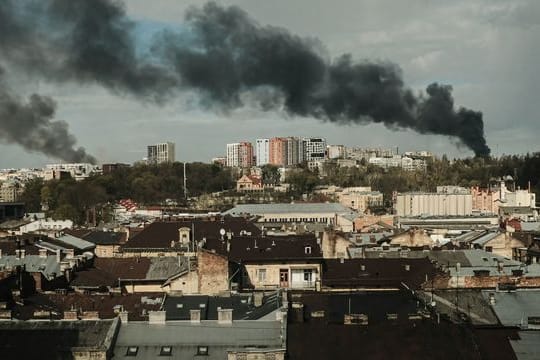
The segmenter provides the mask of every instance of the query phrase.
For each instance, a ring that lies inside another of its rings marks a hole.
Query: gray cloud
[[[51,98],[32,94],[27,101],[18,98],[3,82],[0,68],[0,139],[5,142],[19,144],[29,151],[41,153],[71,162],[88,162],[95,163],[95,158],[87,154],[83,147],[75,148],[76,140],[69,131],[67,122],[53,120],[56,106]]]
[[[192,41],[178,41],[177,35],[165,34],[152,50],[164,56],[157,59],[137,55],[132,34],[133,22],[126,17],[121,3],[114,1],[57,0],[17,2],[6,0],[0,6],[0,47],[4,60],[14,66],[57,82],[74,81],[85,83],[97,83],[117,93],[127,93],[146,100],[161,101],[168,98],[179,89],[199,90],[204,98],[203,104],[227,108],[243,107],[241,97],[242,93],[259,89],[270,86],[278,90],[284,99],[272,107],[275,91],[259,100],[267,110],[282,104],[288,113],[297,116],[308,116],[339,123],[364,123],[371,121],[382,123],[391,128],[409,128],[421,133],[437,134],[456,137],[478,155],[484,156],[490,153],[485,141],[482,113],[465,109],[455,110],[450,87],[433,84],[428,87],[426,95],[418,97],[404,85],[399,67],[387,62],[354,62],[348,54],[329,61],[318,41],[294,36],[284,29],[259,25],[238,7],[226,8],[210,3],[201,8],[191,8],[187,13],[185,21],[191,31]]]

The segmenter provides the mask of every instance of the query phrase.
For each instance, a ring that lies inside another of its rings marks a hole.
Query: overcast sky
[[[453,85],[456,104],[483,112],[487,141],[494,155],[539,151],[540,118],[538,108],[540,97],[540,1],[456,0],[452,1],[432,0],[383,1],[379,0],[276,0],[222,1],[224,5],[237,4],[260,23],[282,27],[302,37],[317,37],[333,58],[348,52],[356,59],[387,60],[400,65],[407,85],[419,91],[435,81]],[[164,105],[142,104],[131,98],[119,97],[97,86],[58,85],[28,80],[17,89],[26,93],[36,92],[53,97],[58,103],[56,118],[67,121],[79,144],[83,146],[101,162],[131,162],[144,158],[147,144],[169,141],[176,142],[176,156],[178,161],[208,161],[215,156],[222,156],[227,142],[246,141],[255,142],[256,138],[278,136],[324,136],[330,144],[343,144],[349,146],[368,146],[399,147],[400,151],[413,150],[429,150],[437,154],[447,153],[452,157],[472,156],[472,152],[445,136],[419,135],[411,131],[392,131],[381,125],[342,126],[308,118],[292,118],[281,113],[263,112],[247,108],[239,109],[225,115],[203,111],[194,106],[194,94],[183,94],[174,102]],[[181,27],[185,9],[191,5],[202,5],[201,1],[159,0],[125,0],[128,16],[142,24],[138,31]],[[57,160],[23,150],[17,145],[0,144],[0,168],[40,166]]]

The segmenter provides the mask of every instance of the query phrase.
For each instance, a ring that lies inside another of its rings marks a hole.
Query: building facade
[[[263,139],[256,139],[256,165],[258,166],[262,166],[268,164],[269,164],[270,160],[270,139],[266,138],[261,138]]]
[[[149,145],[147,148],[147,162],[151,164],[171,163],[175,162],[175,144],[171,142],[165,142],[167,143],[162,143],[154,145]]]
[[[469,193],[404,193],[396,195],[395,208],[396,215],[404,217],[411,216],[467,216],[472,214],[472,195]]]
[[[321,161],[325,159],[326,153],[326,139],[322,138],[303,138],[302,143],[303,141],[303,148],[304,156],[303,160],[308,162],[317,161]]]
[[[240,142],[234,143],[227,144],[226,165],[230,167],[235,167],[248,168],[253,165],[253,145],[249,142]]]

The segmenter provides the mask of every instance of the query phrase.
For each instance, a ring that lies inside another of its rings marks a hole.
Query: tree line
[[[509,175],[515,178],[516,187],[526,188],[530,185],[533,192],[540,192],[540,153],[505,156],[498,158],[470,158],[449,160],[446,156],[430,159],[424,171],[406,171],[399,168],[384,169],[362,161],[357,167],[339,167],[336,162],[328,161],[321,170],[310,170],[305,164],[288,172],[286,182],[291,185],[289,192],[280,198],[291,199],[303,198],[305,194],[311,195],[315,187],[323,185],[334,185],[343,187],[366,186],[383,193],[386,205],[391,206],[392,192],[421,191],[435,191],[437,185],[458,185],[466,187],[476,186],[487,187],[501,177]],[[126,198],[145,205],[162,205],[168,198],[182,206],[189,207],[183,187],[183,163],[154,165],[136,165],[132,167],[121,168],[109,174],[93,176],[82,181],[76,181],[72,179],[45,181],[38,179],[27,182],[21,201],[25,201],[27,212],[38,212],[43,208],[47,210],[48,214],[56,218],[69,218],[80,224],[85,221],[88,211],[97,207],[103,212],[107,204]],[[230,170],[216,164],[190,163],[186,165],[188,196],[197,196],[202,194],[234,189],[237,175]],[[264,182],[274,184],[279,183],[279,170],[273,166],[264,166],[262,172]]]

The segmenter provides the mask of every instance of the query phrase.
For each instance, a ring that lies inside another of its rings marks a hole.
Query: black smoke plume
[[[32,94],[28,100],[24,101],[13,94],[2,82],[0,72],[0,140],[9,143],[17,143],[29,151],[39,152],[70,162],[86,162],[95,163],[95,158],[87,154],[83,147],[75,148],[76,140],[70,133],[66,122],[52,120],[55,113],[55,103],[51,98]]]
[[[392,129],[410,129],[425,134],[436,134],[454,137],[467,146],[478,156],[489,156],[490,150],[486,143],[481,113],[463,108],[455,108],[450,86],[435,83],[428,86],[425,94],[417,95],[404,85],[399,67],[387,62],[354,61],[348,54],[331,60],[318,40],[298,37],[281,28],[260,25],[238,7],[222,7],[213,2],[187,11],[182,32],[165,31],[156,37],[149,51],[138,51],[133,29],[136,25],[126,16],[122,3],[110,0],[3,0],[0,4],[0,58],[12,66],[54,81],[73,81],[99,84],[121,94],[129,94],[148,101],[166,101],[182,90],[199,91],[205,106],[235,108],[245,105],[242,95],[250,92],[267,109],[282,108],[292,115],[307,116],[338,123],[381,123]]]

